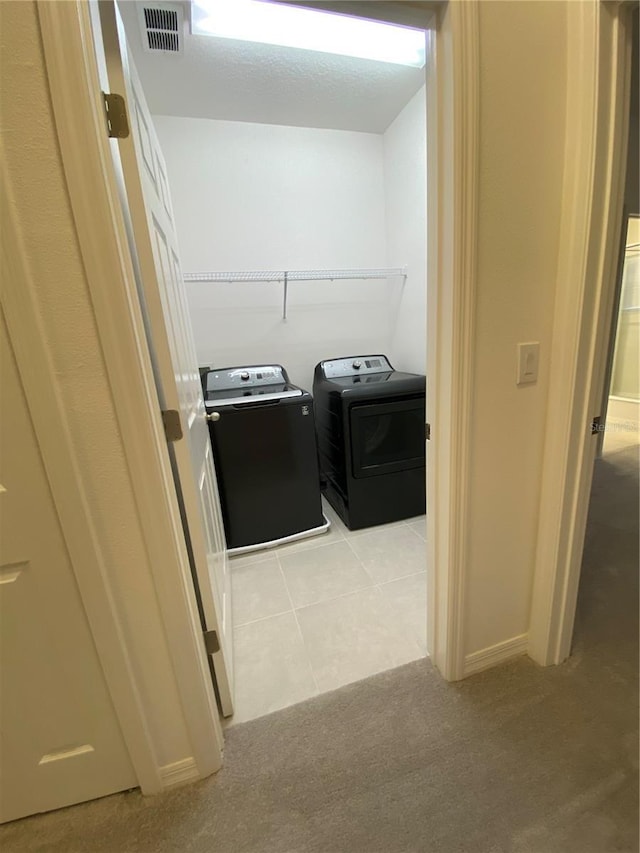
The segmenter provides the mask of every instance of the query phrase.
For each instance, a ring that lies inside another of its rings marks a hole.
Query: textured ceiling
[[[152,114],[376,132],[383,132],[424,82],[424,70],[368,60],[336,56],[310,51],[193,35],[186,30],[184,56],[170,56],[148,53],[143,49],[135,1],[128,0],[119,4],[130,44]]]

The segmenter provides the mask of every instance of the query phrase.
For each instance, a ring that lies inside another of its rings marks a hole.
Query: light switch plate
[[[536,383],[538,377],[539,359],[539,350],[540,346],[539,342],[528,342],[526,343],[519,343],[517,349],[517,385]]]

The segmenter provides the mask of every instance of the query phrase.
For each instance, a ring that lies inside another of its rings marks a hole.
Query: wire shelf
[[[276,271],[242,271],[238,272],[214,272],[186,273],[183,277],[185,282],[196,282],[200,283],[215,282],[229,283],[240,282],[279,282],[284,281],[285,272]]]
[[[294,281],[323,281],[385,279],[399,277],[405,281],[407,276],[407,268],[397,268],[320,269],[312,270],[292,270],[270,271],[263,270],[223,272],[217,271],[194,273],[185,273],[183,277],[185,282],[192,283],[263,283],[280,282],[284,284],[283,304],[283,320],[287,317],[288,283]]]
[[[244,282],[272,282],[299,281],[342,280],[359,279],[383,279],[391,277],[406,277],[406,268],[376,268],[372,269],[329,269],[268,271],[262,270],[253,271],[213,272],[186,273],[183,277],[186,282],[221,282],[225,283]]]

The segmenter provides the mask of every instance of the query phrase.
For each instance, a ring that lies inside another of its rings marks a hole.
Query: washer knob
[[[240,379],[243,381],[248,381],[250,378],[250,373],[245,371],[240,374]]]
[[[361,367],[361,361],[357,360],[352,363],[352,367],[355,369],[360,369]]]

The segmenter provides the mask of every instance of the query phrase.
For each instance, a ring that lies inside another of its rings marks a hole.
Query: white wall
[[[167,163],[184,272],[215,270],[308,269],[386,266],[383,141],[377,134],[158,116],[154,120]],[[219,366],[268,362],[283,363],[294,382],[310,387],[314,365],[323,358],[388,350],[391,336],[388,289],[385,281],[291,283],[287,322],[282,321],[282,284],[188,284],[188,292],[199,363]]]
[[[390,353],[391,362],[396,369],[426,373],[426,236],[427,232],[426,213],[426,88],[422,87],[400,113],[384,134],[384,159],[387,251],[388,267],[407,266],[408,275],[405,284],[389,283],[394,306],[393,326]]]
[[[527,633],[534,567],[549,375],[549,357],[557,274],[565,140],[567,15],[572,3],[490,2],[479,3],[480,72],[479,79],[480,120],[476,324],[476,338],[473,356],[473,419],[469,513],[465,635],[466,653],[472,653]],[[518,387],[515,383],[517,342],[540,341],[540,370],[537,384]]]

